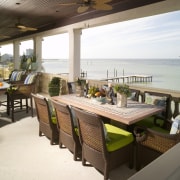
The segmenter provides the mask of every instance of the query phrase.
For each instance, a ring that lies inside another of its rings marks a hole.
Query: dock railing
[[[101,80],[103,81],[120,82],[122,80],[123,83],[127,82],[128,83],[143,82],[152,82],[152,76],[150,75],[127,75],[127,76],[111,77],[103,79]]]

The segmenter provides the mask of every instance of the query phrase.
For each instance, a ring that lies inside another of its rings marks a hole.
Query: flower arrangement
[[[131,92],[128,85],[124,84],[120,85],[121,84],[116,84],[113,89],[114,89],[115,93],[118,93],[126,95],[127,97],[131,95]]]
[[[91,97],[95,97],[95,95],[98,91],[98,88],[94,86],[91,86],[88,91],[88,93],[90,96]]]

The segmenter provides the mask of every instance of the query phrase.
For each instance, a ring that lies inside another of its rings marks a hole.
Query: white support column
[[[80,38],[81,34],[81,29],[73,29],[69,30],[69,78],[69,82],[72,82],[76,80],[80,75],[80,52],[81,52],[80,50],[81,46],[80,48],[81,36]]]
[[[16,41],[13,42],[13,48],[14,62],[14,69],[20,69],[20,62],[21,64],[20,55],[20,42],[16,40]]]
[[[34,53],[36,56],[37,67],[38,67],[36,71],[41,72],[42,64],[42,37],[38,36],[33,38],[34,42],[33,40],[34,44]]]

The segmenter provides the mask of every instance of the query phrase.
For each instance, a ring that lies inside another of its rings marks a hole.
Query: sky
[[[180,10],[175,12],[169,13],[148,17],[131,20],[114,24],[108,25],[85,29],[82,31],[81,40],[81,58],[147,58],[180,58]],[[68,33],[49,37],[44,37],[42,44],[42,57],[45,59],[51,58],[55,59],[56,58],[61,59],[68,58],[69,52],[69,46]],[[33,44],[31,40],[31,42],[22,42],[20,48],[21,55],[26,50],[24,49],[32,48]],[[1,55],[9,48],[2,47],[0,49]]]
[[[118,23],[107,26],[98,27],[84,30],[82,36],[82,56],[84,57],[88,56],[94,58],[99,58],[103,57],[112,58],[112,57],[117,58],[178,58],[180,55],[180,11],[176,12],[143,18]]]

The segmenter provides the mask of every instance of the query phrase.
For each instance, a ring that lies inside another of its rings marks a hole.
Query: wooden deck
[[[121,81],[119,80],[122,80],[124,84],[124,82],[130,83],[141,82],[152,82],[152,76],[150,75],[128,75],[126,76],[112,77],[104,79],[100,79],[106,81],[119,82]]]

